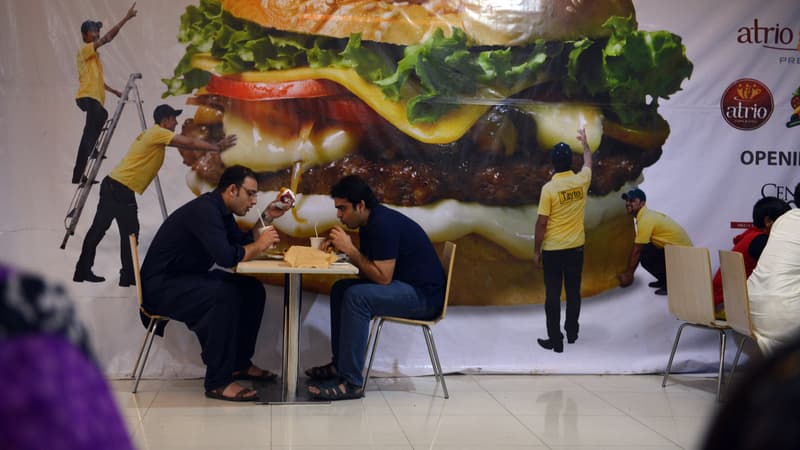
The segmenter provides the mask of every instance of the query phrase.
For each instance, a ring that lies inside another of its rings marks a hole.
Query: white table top
[[[291,267],[287,262],[280,260],[252,260],[239,263],[236,268],[236,273],[249,274],[351,274],[358,274],[358,268],[347,262],[339,262],[331,264],[329,268],[307,268]]]

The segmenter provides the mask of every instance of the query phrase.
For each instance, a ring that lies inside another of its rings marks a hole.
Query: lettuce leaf
[[[408,119],[413,123],[431,123],[463,104],[487,101],[484,97],[501,98],[547,79],[569,98],[596,101],[623,123],[644,122],[657,106],[657,101],[679,90],[681,82],[691,74],[692,64],[687,59],[680,37],[665,31],[647,32],[638,30],[634,18],[612,17],[604,25],[612,34],[607,40],[595,41],[588,39],[558,43],[539,41],[530,46],[503,48],[470,46],[466,32],[454,27],[448,37],[439,29],[426,42],[405,47],[362,41],[360,34],[353,34],[347,40],[270,30],[233,16],[223,10],[218,0],[200,0],[199,6],[188,6],[182,18],[177,40],[186,45],[186,53],[176,67],[172,77],[163,79],[167,89],[161,97],[187,94],[207,84],[211,74],[191,67],[191,58],[198,53],[209,53],[221,62],[214,69],[223,75],[247,71],[281,70],[304,66],[352,68],[364,79],[380,87],[387,98],[396,101],[406,101]]]

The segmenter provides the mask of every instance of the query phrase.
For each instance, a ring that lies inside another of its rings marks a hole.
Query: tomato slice
[[[334,82],[322,79],[311,79],[276,83],[258,82],[247,82],[216,76],[212,76],[205,89],[211,94],[216,94],[240,100],[273,100],[299,98],[313,98],[344,94],[348,92],[345,88]]]
[[[358,98],[351,95],[346,95],[327,98],[320,101],[319,110],[319,116],[329,120],[350,123],[361,124],[365,126],[371,126],[383,123],[383,119],[370,107]]]

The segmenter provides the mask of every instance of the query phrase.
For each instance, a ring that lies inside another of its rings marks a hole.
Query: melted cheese
[[[244,72],[237,75],[238,80],[249,82],[282,82],[313,79],[326,79],[342,85],[368,105],[386,120],[406,134],[422,142],[438,144],[450,143],[462,137],[489,108],[489,103],[478,105],[466,104],[442,117],[433,124],[413,124],[407,120],[405,102],[397,102],[387,99],[379,87],[363,79],[353,69],[327,67],[323,68],[304,67],[287,70],[263,72]],[[219,61],[206,54],[200,54],[193,57],[191,66],[216,74],[215,68]]]
[[[465,203],[454,200],[444,200],[434,204],[416,207],[387,206],[408,216],[420,225],[434,243],[457,239],[472,233],[478,234],[500,246],[519,259],[532,259],[535,233],[535,223],[539,207],[534,204],[517,207],[495,207],[472,203]],[[297,194],[297,214],[304,219],[303,223],[296,221],[291,214],[286,214],[273,222],[276,228],[294,237],[309,237],[315,235],[315,225],[319,234],[324,234],[334,226],[341,226],[332,200],[329,196]],[[585,228],[589,230],[615,217],[627,214],[618,193],[627,191],[639,183],[640,179],[625,184],[620,190],[601,197],[588,197],[585,212]],[[211,190],[210,186],[197,177],[195,171],[188,171],[187,183],[196,194]],[[243,220],[252,225],[258,220],[259,207],[254,207]],[[270,199],[275,197],[277,192],[259,192],[259,195]]]
[[[558,143],[563,142],[569,145],[575,153],[583,153],[583,146],[577,139],[577,130],[585,126],[587,141],[592,152],[596,151],[600,144],[603,133],[602,114],[599,108],[591,106],[573,103],[556,103],[535,102],[517,105],[521,109],[528,112],[535,119],[537,130],[537,140],[541,149],[548,150]]]

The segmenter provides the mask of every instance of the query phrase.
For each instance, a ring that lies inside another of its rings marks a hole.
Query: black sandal
[[[351,399],[357,399],[365,396],[361,386],[354,385],[341,378],[318,383],[310,383],[308,386],[308,392],[314,399],[331,401]],[[319,392],[315,393],[310,390],[315,387]]]
[[[252,402],[260,400],[256,391],[245,387],[233,396],[226,396],[222,394],[227,386],[222,387],[205,392],[205,396],[212,399],[236,402]]]
[[[309,377],[314,380],[329,380],[338,378],[338,373],[333,362],[327,364],[322,366],[313,367],[305,371],[305,374]]]

